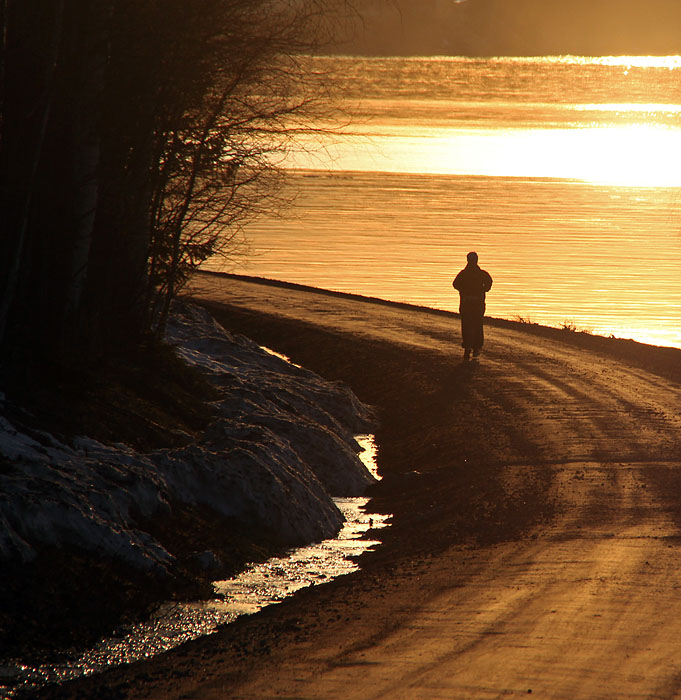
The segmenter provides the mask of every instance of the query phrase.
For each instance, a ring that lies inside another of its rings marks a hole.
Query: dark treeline
[[[43,351],[62,358],[94,357],[128,348],[163,326],[170,301],[195,266],[211,254],[233,254],[243,222],[270,204],[277,182],[276,158],[296,131],[308,128],[319,104],[319,83],[312,85],[299,56],[329,39],[348,3],[319,0],[0,0],[0,342],[6,363]]]
[[[675,0],[573,0],[567,3],[556,0],[395,0],[392,4],[381,0],[362,0],[363,12],[367,15],[366,31],[360,34],[351,45],[355,52],[382,55],[407,55],[522,56],[570,54],[591,56],[633,54],[638,55],[678,54],[681,49],[681,3]]]

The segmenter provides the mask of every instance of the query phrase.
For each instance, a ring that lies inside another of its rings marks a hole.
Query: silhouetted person
[[[478,356],[484,341],[483,326],[483,319],[485,311],[485,297],[492,285],[492,277],[478,266],[478,255],[474,251],[467,254],[467,266],[459,272],[453,282],[453,287],[459,291],[460,297],[460,304],[459,308],[461,320],[462,346],[464,347],[464,359],[469,361],[472,350],[474,358]]]

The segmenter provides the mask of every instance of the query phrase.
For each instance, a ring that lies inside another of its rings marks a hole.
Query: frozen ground
[[[276,535],[282,544],[295,545],[329,538],[340,530],[344,518],[331,497],[359,495],[374,479],[358,458],[359,447],[352,435],[369,431],[371,412],[343,385],[330,383],[267,352],[244,337],[229,334],[204,311],[190,305],[178,306],[168,331],[168,340],[188,362],[199,366],[219,390],[214,419],[200,442],[181,448],[139,453],[122,444],[104,445],[83,435],[68,445],[43,432],[20,432],[5,418],[0,416],[0,564],[30,563],[44,547],[89,552],[165,578],[172,572],[175,556],[145,531],[141,523],[158,516],[172,514],[173,503],[209,508],[248,527],[264,529]],[[202,552],[207,567],[214,565],[217,553]]]

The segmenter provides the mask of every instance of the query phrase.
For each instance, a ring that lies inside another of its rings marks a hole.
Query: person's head
[[[475,252],[469,252],[467,255],[467,260],[468,264],[473,265],[477,264],[478,260],[478,254]]]

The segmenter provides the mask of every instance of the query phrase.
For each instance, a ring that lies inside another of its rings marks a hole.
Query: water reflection
[[[116,635],[102,640],[98,645],[72,660],[61,664],[32,667],[16,660],[0,660],[0,698],[11,699],[19,689],[24,692],[47,684],[64,682],[103,671],[114,666],[152,657],[199,637],[215,633],[219,627],[232,622],[242,615],[253,613],[269,605],[277,603],[304,587],[322,584],[359,569],[355,558],[381,543],[366,537],[367,532],[389,526],[389,516],[367,512],[368,498],[334,499],[347,520],[337,538],[291,551],[288,556],[271,559],[264,563],[252,566],[235,578],[214,583],[215,598],[199,602],[163,604],[151,619],[118,631]],[[356,438],[365,451],[359,455],[367,467],[376,475],[376,446],[372,435],[361,435]]]
[[[571,179],[600,184],[636,187],[681,187],[681,173],[677,165],[681,158],[681,129],[663,125],[581,126],[577,128],[475,128],[418,128],[406,124],[401,126],[385,125],[381,129],[338,137],[322,151],[313,152],[313,143],[306,143],[304,148],[292,154],[288,163],[290,168],[342,171],[474,175],[493,177],[538,177]],[[654,118],[656,105],[638,105],[637,117]]]
[[[338,538],[295,550],[288,557],[270,559],[266,563],[252,567],[234,579],[216,582],[216,592],[224,600],[223,604],[212,601],[211,605],[219,609],[223,605],[235,615],[255,612],[270,604],[279,602],[301,588],[324,583],[342,575],[355,571],[358,567],[353,559],[380,542],[360,538],[369,530],[384,527],[388,524],[388,516],[367,513],[363,511],[367,499],[350,499],[337,499],[336,503],[345,514],[347,521]]]
[[[300,141],[301,147],[286,164],[293,169],[471,175],[494,177],[544,177],[572,179],[601,184],[647,187],[681,185],[681,175],[676,165],[681,155],[681,133],[678,82],[679,56],[653,57],[560,57],[470,59],[458,58],[310,58],[311,65],[333,72],[356,120],[345,132],[323,140],[324,149],[314,149],[320,138]]]
[[[459,307],[451,283],[459,262],[469,250],[477,250],[496,282],[487,304],[488,316],[513,319],[518,317],[559,328],[567,318],[597,334],[630,337],[655,344],[681,347],[681,286],[677,283],[681,260],[681,190],[674,188],[631,188],[596,186],[576,181],[367,173],[307,173],[292,178],[291,187],[300,194],[289,219],[261,220],[249,227],[249,241],[255,254],[237,272],[452,311]],[[217,260],[206,267],[221,269]]]
[[[450,284],[454,265],[471,249],[480,252],[496,280],[488,305],[488,315],[506,318],[522,317],[557,327],[570,318],[581,328],[681,348],[681,294],[677,276],[681,261],[680,211],[681,103],[679,96],[680,56],[555,57],[308,58],[322,76],[333,71],[356,118],[353,131],[321,139],[328,150],[292,154],[292,172],[292,195],[299,195],[289,219],[258,219],[246,231],[254,254],[243,273],[449,310],[457,308]]]

